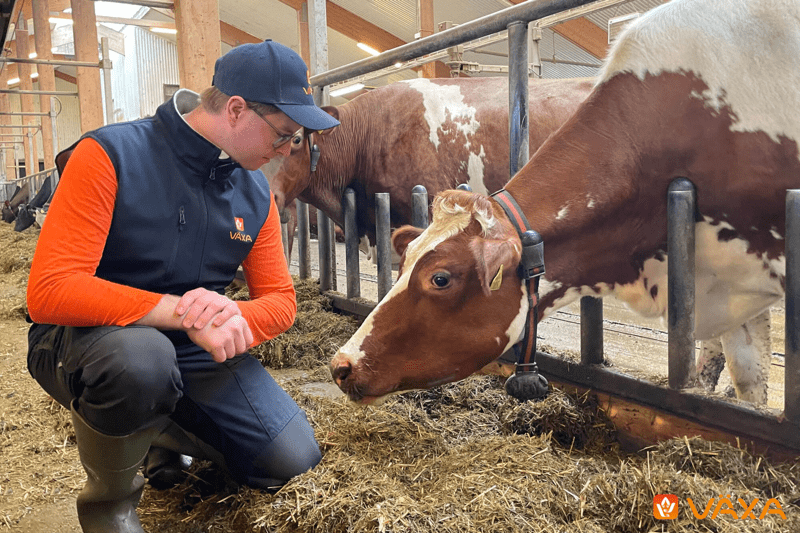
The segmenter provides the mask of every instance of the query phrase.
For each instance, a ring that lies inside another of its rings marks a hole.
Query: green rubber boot
[[[126,436],[119,437],[106,435],[92,428],[76,410],[77,404],[73,401],[71,409],[80,458],[88,477],[86,484],[77,498],[78,518],[84,533],[144,533],[136,511],[143,489],[144,479],[138,472],[158,431],[149,429]]]

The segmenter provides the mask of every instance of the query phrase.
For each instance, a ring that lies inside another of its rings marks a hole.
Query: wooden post
[[[34,129],[27,129],[23,132],[25,136],[24,152],[25,156],[26,177],[39,171],[38,158]],[[15,32],[17,58],[29,59],[29,38],[25,16],[20,16]],[[19,90],[30,91],[34,88],[31,79],[32,65],[24,63],[18,63],[18,70],[20,81]],[[20,108],[23,113],[35,113],[34,98],[32,94],[20,94]],[[26,125],[39,125],[38,117],[30,115],[23,115],[22,123]]]
[[[99,68],[91,67],[77,67],[77,84],[80,112],[80,118],[81,132],[84,133],[98,128],[104,125],[100,73]],[[71,0],[76,61],[99,63],[98,41],[94,3],[90,0]]]
[[[220,44],[221,36],[218,0],[175,0],[174,6],[177,35],[178,58],[180,82],[181,87],[200,92],[210,86],[213,78],[214,66],[221,52]]]
[[[434,31],[434,19],[433,0],[418,0],[419,26],[419,32],[420,38],[424,38],[433,35]],[[427,78],[436,78],[436,64],[432,62],[422,66],[422,77]]]
[[[12,180],[17,178],[15,163],[15,157],[14,148],[3,148],[2,152],[4,156],[5,176],[5,180]],[[0,113],[10,113],[9,95],[3,92],[0,96]],[[7,69],[2,69],[0,72],[0,87],[4,88],[8,87],[7,81],[9,80]],[[4,114],[0,116],[4,117],[3,124],[8,126],[14,122],[12,116]],[[0,132],[15,133],[23,131],[21,128],[0,128]]]
[[[298,28],[299,54],[305,62],[307,66],[311,66],[310,55],[309,28],[308,2],[302,2],[297,12]]]
[[[35,46],[38,59],[52,60],[52,42],[49,21],[49,0],[32,0]],[[54,150],[52,121],[50,115],[41,117],[44,164],[46,169],[54,167]],[[55,81],[54,66],[41,64],[36,66],[39,74],[38,81],[40,89],[44,91],[55,91]],[[52,95],[40,95],[40,112],[49,113],[51,108],[50,103]]]

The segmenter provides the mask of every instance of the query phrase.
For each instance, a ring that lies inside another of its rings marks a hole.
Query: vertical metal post
[[[603,303],[602,298],[597,298],[590,296],[583,296],[580,301],[581,360],[581,364],[602,364],[604,359],[603,346]]]
[[[346,270],[346,294],[347,298],[360,297],[360,277],[359,254],[359,241],[358,230],[356,220],[356,208],[355,191],[350,188],[346,188],[344,195],[345,250]]]
[[[428,196],[426,188],[421,185],[417,185],[412,188],[412,225],[416,227],[424,229],[428,227]]]
[[[30,165],[26,159],[26,168],[30,168],[33,169],[33,173],[29,176],[26,177],[29,185],[29,201],[32,200],[35,195],[38,191],[37,182],[35,176],[38,172],[38,161],[32,161]],[[26,134],[25,141],[27,144],[28,149],[26,153],[32,156],[35,152],[34,143],[34,133],[32,129],[28,129]]]
[[[510,145],[509,162],[510,176],[514,176],[527,162],[529,158],[528,81],[528,24],[524,22],[514,22],[508,25],[509,71],[509,141]]]
[[[542,78],[542,66],[540,52],[540,42],[542,38],[542,30],[539,26],[531,25],[530,28],[531,39],[530,58],[530,65],[533,75],[538,78]]]
[[[668,227],[668,379],[670,388],[681,389],[693,385],[696,379],[694,330],[695,326],[695,209],[696,201],[694,184],[684,178],[676,178],[670,186],[667,199]]]
[[[308,0],[310,58],[311,62],[310,71],[312,75],[320,74],[328,70],[328,44],[326,0]],[[319,257],[320,267],[320,290],[336,290],[336,264],[335,241],[333,237],[333,223],[321,211],[317,210],[318,226],[317,230],[318,234],[320,253]],[[329,87],[325,86],[314,91],[313,95],[315,103],[319,106],[330,105]]]
[[[311,277],[310,242],[310,231],[309,222],[308,205],[298,199],[295,199],[298,228],[297,245],[298,253],[299,273],[300,279],[307,279]]]
[[[50,101],[50,114],[52,129],[52,133],[53,151],[54,157],[58,155],[59,151],[59,145],[57,133],[55,105],[57,99],[55,96],[51,96]],[[54,191],[57,184],[60,177],[56,171],[54,174],[54,179],[52,183],[53,189]]]
[[[105,102],[106,124],[110,124],[114,123],[113,108],[114,110],[111,86],[111,70],[112,66],[109,54],[110,50],[107,36],[101,38],[102,59],[101,63],[102,67],[104,96]]]
[[[281,238],[283,246],[283,251],[287,266],[289,265],[291,260],[289,252],[288,239],[289,238],[288,231],[288,222],[281,221]]]
[[[785,373],[784,414],[787,419],[796,423],[800,421],[800,189],[787,190],[786,204],[785,239],[785,289]]]
[[[321,210],[317,209],[317,227],[319,254],[320,284],[320,291],[334,290],[333,279],[336,271],[331,268],[331,254],[333,246],[330,236],[331,234],[330,229],[331,221]]]
[[[392,287],[392,267],[391,244],[390,211],[390,193],[376,193],[375,197],[376,201],[376,236],[378,283],[378,301],[379,303]]]

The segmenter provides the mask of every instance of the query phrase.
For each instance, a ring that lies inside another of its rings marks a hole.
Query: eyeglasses
[[[279,132],[277,128],[268,121],[266,117],[254,111],[254,113],[266,122],[273,130],[278,137],[273,143],[272,145],[275,149],[279,148],[294,138],[298,138],[298,141],[302,141],[304,130],[305,129],[301,128],[294,133],[290,135],[283,135]]]

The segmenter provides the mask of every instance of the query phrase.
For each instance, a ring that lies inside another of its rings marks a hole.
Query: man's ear
[[[241,96],[233,96],[228,99],[225,109],[226,117],[232,127],[241,115],[247,108],[247,103]]]

